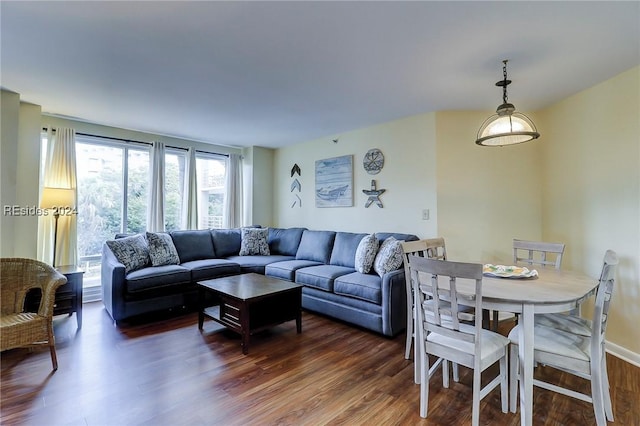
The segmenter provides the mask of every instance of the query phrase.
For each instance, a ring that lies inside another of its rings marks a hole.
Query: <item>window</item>
[[[145,146],[138,146],[111,141],[107,139],[76,136],[76,153],[78,196],[78,252],[80,264],[85,271],[84,280],[84,287],[100,286],[100,267],[102,246],[106,240],[111,239],[118,233],[135,233],[144,232],[146,228],[146,211],[149,182],[149,148]]]
[[[167,232],[182,229],[182,206],[186,199],[183,199],[185,184],[186,156],[185,151],[165,149],[165,181],[164,185],[165,203],[164,216],[165,214],[165,229]]]
[[[223,205],[225,193],[226,159],[222,156],[199,154],[196,157],[196,169],[198,193],[198,229],[223,228]]]

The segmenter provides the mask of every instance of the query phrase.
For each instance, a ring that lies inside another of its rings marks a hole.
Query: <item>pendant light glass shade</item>
[[[533,122],[523,114],[517,112],[509,114],[501,115],[495,114],[490,117],[483,123],[478,132],[476,144],[486,146],[501,146],[517,144],[529,141],[540,136]]]
[[[506,66],[507,61],[505,59],[503,69],[504,79],[496,83],[496,86],[503,87],[503,103],[497,108],[496,113],[488,118],[481,126],[477,135],[476,144],[484,146],[502,146],[518,144],[538,138],[540,136],[534,124],[528,117],[521,113],[515,111],[514,105],[507,102],[507,86],[512,82],[507,79]]]

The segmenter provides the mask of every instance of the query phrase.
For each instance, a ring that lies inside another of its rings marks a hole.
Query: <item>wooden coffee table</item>
[[[199,311],[198,328],[202,330],[205,315],[206,316],[240,334],[242,338],[242,348],[243,354],[247,354],[251,334],[291,320],[296,320],[297,333],[301,333],[301,285],[277,279],[254,273],[249,273],[198,282],[199,299],[200,307]],[[220,305],[212,306],[205,306],[205,292],[213,292],[221,301]]]

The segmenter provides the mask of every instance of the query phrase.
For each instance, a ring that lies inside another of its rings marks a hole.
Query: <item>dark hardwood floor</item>
[[[449,389],[442,388],[440,373],[431,381],[429,419],[419,418],[419,386],[413,383],[413,361],[403,359],[404,335],[390,339],[304,311],[302,335],[296,334],[294,320],[252,337],[249,355],[242,355],[239,337],[206,320],[203,334],[197,330],[197,314],[193,313],[143,323],[115,327],[99,302],[85,304],[83,329],[77,332],[75,317],[58,317],[55,321],[59,370],[52,374],[48,350],[19,349],[3,352],[1,359],[1,425],[310,425],[338,424],[373,425],[446,425],[471,424],[471,371],[461,368],[461,383],[452,382]],[[640,425],[640,369],[614,357],[608,356],[615,425]],[[592,405],[535,387],[534,420],[535,425],[595,425]],[[519,414],[501,413],[499,391],[495,390],[481,402],[480,424],[501,425],[519,425]],[[547,367],[537,367],[536,375],[585,392],[589,382]]]

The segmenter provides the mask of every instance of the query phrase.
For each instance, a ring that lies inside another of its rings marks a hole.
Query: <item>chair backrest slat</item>
[[[522,240],[518,239],[513,239],[513,260],[515,264],[539,265],[543,267],[552,266],[556,269],[560,269],[565,246],[565,244]],[[548,254],[552,254],[553,259],[548,259]]]
[[[404,265],[406,286],[408,294],[411,294],[413,286],[411,274],[409,270],[409,262],[408,257],[411,255],[427,258],[436,258],[442,260],[446,260],[446,253],[445,240],[441,237],[436,237],[438,238],[424,239],[413,241],[407,241],[401,243],[404,255]]]
[[[482,279],[482,265],[466,263],[436,260],[410,255],[409,264],[416,291],[416,305],[422,307],[423,326],[426,331],[436,333],[451,338],[475,344],[479,338],[481,325],[481,318],[477,315],[473,316],[474,327],[460,323],[460,320],[468,321],[468,316],[463,312],[459,312],[459,304],[469,304],[469,299],[461,296],[458,291],[458,279],[475,280],[475,303],[476,310],[481,309],[482,297],[481,289]],[[438,277],[449,277],[447,281]]]

